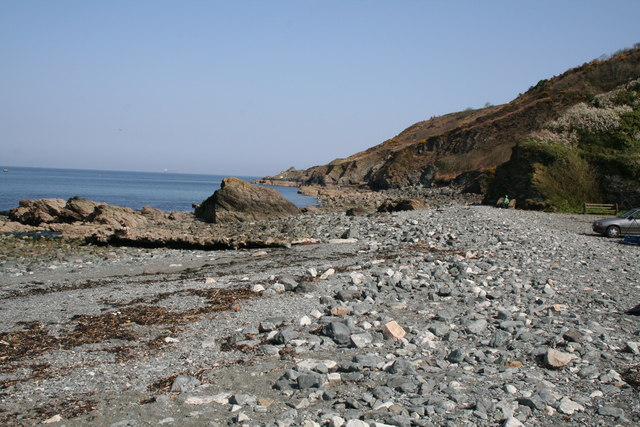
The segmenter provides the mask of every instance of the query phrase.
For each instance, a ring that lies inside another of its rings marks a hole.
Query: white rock
[[[332,416],[329,421],[329,426],[332,427],[342,427],[345,423],[345,419],[342,418],[338,416]]]
[[[236,420],[238,423],[243,422],[249,421],[250,420],[249,416],[242,412],[241,412],[237,415]]]
[[[524,425],[516,418],[512,417],[510,417],[503,422],[502,427],[520,427]]]
[[[325,271],[325,272],[321,274],[320,279],[323,280],[324,280],[331,276],[335,274],[335,269],[331,268],[330,268]]]
[[[265,290],[264,286],[260,284],[257,284],[252,287],[252,291],[255,293],[259,293],[265,291]]]
[[[585,410],[584,406],[583,406],[567,397],[562,399],[558,408],[559,412],[567,415],[571,415],[576,412]]]
[[[212,397],[212,402],[219,403],[217,404],[225,405],[229,404],[229,399],[231,395],[230,393],[220,393],[213,396]]]
[[[296,365],[298,369],[310,371],[314,369],[319,365],[324,365],[328,370],[332,370],[337,366],[337,362],[330,360],[326,359],[322,360],[314,359],[306,359],[299,361]]]
[[[346,426],[347,427],[369,427],[369,424],[363,421],[359,420],[355,419],[357,420],[351,420],[347,421]]]
[[[351,281],[354,285],[358,285],[362,284],[365,278],[365,275],[359,272],[353,272],[351,273],[350,274]]]
[[[316,309],[315,309],[309,314],[313,317],[317,319],[323,317],[323,313]]]
[[[563,367],[567,365],[577,357],[572,354],[566,353],[556,350],[550,347],[547,351],[545,358],[545,362],[551,367],[555,368],[559,368]]]
[[[372,324],[365,320],[366,321],[361,322],[359,326],[364,330],[368,330],[372,328]]]
[[[299,325],[302,326],[308,326],[312,324],[312,320],[307,316],[305,315],[299,319]]]
[[[333,244],[343,244],[354,243],[358,242],[358,239],[354,238],[346,238],[344,239],[329,239],[328,243]]]
[[[55,423],[59,422],[63,420],[62,416],[58,414],[58,415],[53,416],[43,421],[42,420],[42,424],[48,424]]]
[[[329,384],[337,384],[341,383],[341,374],[339,373],[331,373],[327,374],[327,379]]]
[[[426,330],[417,335],[412,342],[415,344],[422,347],[431,349],[436,348],[436,344],[437,338],[431,331]]]
[[[188,405],[207,405],[211,403],[216,401],[216,397],[214,396],[192,396],[185,399],[184,403]]]
[[[387,401],[383,402],[380,402],[376,403],[372,409],[375,411],[382,409],[387,409],[394,405],[395,404],[391,401]]]
[[[517,392],[517,388],[513,385],[512,384],[508,384],[503,387],[503,390],[507,393],[511,394],[515,394]]]

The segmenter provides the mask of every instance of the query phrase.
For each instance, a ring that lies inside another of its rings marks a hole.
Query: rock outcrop
[[[50,199],[28,200],[21,200],[18,207],[9,211],[9,220],[28,225],[37,226],[44,223],[58,222],[61,213],[65,207],[66,203],[63,199]]]
[[[60,199],[21,200],[18,207],[9,211],[9,219],[22,224],[36,226],[46,224],[61,224],[90,223],[115,227],[119,226],[120,221],[124,221],[130,225],[139,226],[147,224],[142,212],[159,211],[148,207],[146,211],[136,211],[130,208],[110,205],[77,197],[73,197],[67,201]]]
[[[231,177],[223,180],[220,189],[202,203],[195,211],[195,216],[209,223],[233,223],[258,220],[278,219],[297,214],[301,211],[292,203],[279,194],[276,190],[251,184],[237,178]]]
[[[138,210],[76,198],[66,201],[59,199],[55,201],[45,200],[23,201],[20,207],[12,210],[14,220],[0,215],[0,233],[60,233],[63,238],[81,239],[95,245],[106,245],[153,248],[203,249],[207,250],[226,249],[280,247],[289,247],[293,245],[315,243],[311,235],[331,235],[336,232],[338,237],[349,238],[358,235],[357,228],[337,229],[329,223],[323,230],[308,231],[309,215],[296,215],[304,212],[291,208],[291,214],[272,220],[250,220],[242,222],[206,223],[189,212],[165,212],[147,206]],[[477,201],[463,198],[460,194],[443,193],[443,189],[423,189],[409,193],[389,192],[356,191],[352,189],[321,188],[315,195],[323,202],[312,210],[314,214],[327,213],[342,216],[347,209],[351,215],[373,214],[381,203],[388,199],[390,204],[397,199],[416,199],[430,206],[455,202],[473,203]],[[225,187],[237,185],[244,187],[249,185],[232,179],[225,181]],[[126,233],[121,231],[120,220],[124,220],[128,228]],[[275,207],[269,213],[279,212]],[[28,224],[38,222],[38,226]]]

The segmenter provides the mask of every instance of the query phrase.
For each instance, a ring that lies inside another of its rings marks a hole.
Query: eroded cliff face
[[[290,169],[272,177],[266,177],[264,182],[280,185],[287,183],[291,185],[343,185],[366,186],[373,189],[384,189],[417,186],[430,186],[436,183],[446,183],[466,174],[489,171],[506,162],[511,158],[513,148],[530,134],[543,128],[545,124],[559,116],[570,107],[640,77],[640,48],[625,51],[605,61],[592,61],[549,80],[543,80],[508,104],[454,113],[416,123],[393,138],[371,148],[343,159],[337,159],[328,164],[303,170]]]

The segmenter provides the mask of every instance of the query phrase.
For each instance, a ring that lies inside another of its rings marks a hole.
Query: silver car
[[[617,237],[632,234],[637,235],[640,231],[640,208],[634,208],[619,216],[619,217],[597,220],[593,222],[592,227],[593,231],[607,236],[608,237]]]

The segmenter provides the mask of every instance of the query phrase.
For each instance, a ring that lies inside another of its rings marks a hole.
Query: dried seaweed
[[[22,325],[25,329],[0,334],[0,361],[3,365],[33,358],[44,352],[57,349],[68,350],[82,345],[99,343],[112,340],[133,341],[137,338],[133,331],[127,327],[134,325],[177,325],[195,321],[210,313],[237,309],[238,302],[256,296],[251,290],[244,288],[230,289],[186,290],[166,294],[165,298],[172,294],[187,294],[203,296],[209,299],[206,305],[182,312],[171,312],[162,307],[150,305],[136,305],[97,315],[76,315],[71,320],[76,324],[74,329],[59,337],[53,336],[42,324],[35,322]],[[129,348],[121,346],[110,350],[119,354],[119,359],[131,353]],[[162,344],[158,337],[147,344],[149,348],[160,348]],[[20,366],[13,366],[13,371]]]

